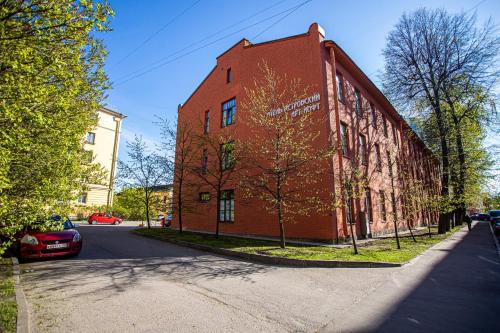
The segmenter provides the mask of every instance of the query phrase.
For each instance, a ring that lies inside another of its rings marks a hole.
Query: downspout
[[[342,183],[343,165],[343,158],[341,145],[339,143],[341,142],[340,131],[340,120],[338,103],[336,75],[336,63],[333,45],[324,43],[327,48],[328,48],[329,52],[332,69],[332,79],[334,95],[334,100],[335,122],[337,142],[338,146],[337,151],[339,163],[339,179],[341,180],[339,185],[340,189],[340,194],[343,198],[343,187]],[[347,224],[346,220],[345,209],[341,209],[342,229],[342,236],[345,238],[347,234]],[[339,234],[338,221],[337,224],[337,241],[339,238]],[[335,215],[337,213],[335,210]]]
[[[325,109],[327,122],[326,126],[328,147],[330,148],[333,147],[332,137],[331,134],[333,133],[331,120],[334,107],[332,109],[332,105],[329,101],[329,96],[330,96],[328,87],[327,68],[325,62],[323,58],[323,51],[321,48],[320,57],[322,65],[323,93],[325,97],[326,103]],[[337,213],[337,208],[331,212],[332,220],[332,232],[335,232],[332,235],[332,240],[335,239],[335,243],[339,244],[338,222]],[[331,174],[331,188],[330,195],[335,199],[335,168],[334,159],[332,155],[329,159],[328,167],[330,168]],[[335,105],[336,93],[334,88],[333,95],[333,103]],[[326,48],[324,41],[321,45]]]
[[[121,119],[120,119],[116,117],[112,117],[115,122],[115,135],[113,148],[112,159],[112,163],[110,173],[109,186],[108,190],[107,203],[108,208],[111,207],[112,203],[113,196],[114,182],[116,163],[117,156],[118,144],[120,125]]]

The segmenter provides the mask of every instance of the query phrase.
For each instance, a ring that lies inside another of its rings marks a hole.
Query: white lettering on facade
[[[294,111],[290,114],[294,117],[303,114],[318,110],[320,109],[320,98],[321,98],[319,93],[315,93],[315,94],[293,102],[285,105],[280,108],[274,109],[267,113],[268,116],[273,117],[277,116],[284,112]]]

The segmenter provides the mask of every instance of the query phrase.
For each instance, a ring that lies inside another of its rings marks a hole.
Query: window
[[[225,127],[234,124],[235,119],[236,107],[236,102],[235,98],[233,98],[228,101],[223,103],[222,106],[222,123],[221,127]]]
[[[362,113],[362,103],[360,91],[357,89],[355,89],[355,108],[356,114],[361,115]]]
[[[341,144],[343,156],[348,157],[349,155],[348,136],[348,129],[346,124],[344,123],[342,123],[340,124]]]
[[[385,152],[387,153],[387,159],[388,165],[389,175],[392,179],[393,175],[393,168],[391,156],[389,151]]]
[[[380,149],[379,144],[375,144],[376,162],[376,167],[377,171],[382,171],[382,164],[381,160]]]
[[[204,134],[208,134],[210,121],[210,111],[206,111],[205,113],[204,126]]]
[[[336,77],[336,83],[337,97],[340,102],[344,103],[344,93],[343,82],[343,78],[341,74],[337,72]]]
[[[385,116],[386,115],[382,114],[382,120],[383,126],[384,136],[387,137],[388,135],[387,121]]]
[[[87,193],[81,193],[83,194],[79,196],[77,202],[80,204],[86,204],[87,202]]]
[[[223,192],[222,190],[219,200],[219,221],[222,222],[234,222],[234,190],[224,190]]]
[[[234,157],[234,142],[231,142],[221,145],[221,169],[224,170],[230,169],[234,167],[234,162],[235,164]]]
[[[206,149],[203,150],[202,163],[202,173],[206,173],[208,169],[208,150]]]
[[[366,144],[366,137],[363,135],[359,135],[359,152],[360,156],[361,164],[366,165],[367,165],[368,161],[367,155]]]
[[[90,144],[95,144],[95,133],[91,132],[89,132],[87,133],[86,142]]]
[[[365,213],[366,221],[368,222],[372,221],[372,214],[371,197],[370,190],[371,189],[367,188],[365,190]]]
[[[385,201],[385,195],[383,191],[380,191],[379,196],[379,205],[380,213],[382,221],[384,221],[385,222],[387,218],[386,214]]]
[[[373,127],[376,128],[377,126],[377,117],[375,107],[373,103],[370,103],[371,117],[372,118],[371,121]]]
[[[210,193],[208,192],[200,192],[199,195],[199,201],[204,202],[208,202],[210,199]]]
[[[352,199],[346,192],[345,197],[345,207],[346,219],[347,223],[352,224],[354,223],[353,217],[352,206]]]
[[[391,203],[393,215],[394,220],[396,221],[398,217],[397,214],[397,206],[395,194],[393,191],[391,194]]]
[[[230,83],[232,80],[232,75],[231,68],[228,68],[226,74],[226,83]]]

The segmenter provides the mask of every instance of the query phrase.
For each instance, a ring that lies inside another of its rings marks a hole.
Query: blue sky
[[[291,13],[286,11],[307,0],[258,0],[248,1],[212,0],[160,1],[110,0],[116,15],[112,23],[113,32],[101,35],[109,52],[106,69],[114,85],[107,100],[108,107],[127,115],[123,127],[120,159],[126,156],[125,141],[138,133],[151,143],[158,139],[158,131],[153,123],[157,114],[175,120],[178,105],[186,99],[215,65],[216,57],[244,37],[254,43],[306,32],[311,23],[318,22],[326,31],[326,37],[337,42],[375,83],[379,82],[377,75],[383,68],[384,60],[381,54],[384,47],[387,35],[405,11],[411,11],[420,7],[443,8],[451,12],[476,11],[480,22],[490,17],[500,25],[500,0],[453,1],[449,0],[416,1],[412,0],[397,1],[381,0],[373,1],[363,0],[353,1],[313,0],[304,4]],[[128,80],[131,73],[142,74],[142,69],[163,58],[168,63],[145,74]],[[258,15],[241,23],[235,24],[260,11]]]

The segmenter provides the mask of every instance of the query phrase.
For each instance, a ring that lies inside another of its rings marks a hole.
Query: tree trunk
[[[441,137],[441,161],[443,168],[441,178],[441,195],[442,199],[446,200],[446,204],[448,203],[449,187],[449,180],[450,182],[449,173],[450,168],[448,155],[449,153],[448,148],[448,144],[446,141],[445,133]],[[438,230],[438,234],[443,234],[450,229],[450,217],[448,211],[444,211],[442,206],[439,215]],[[448,209],[447,207],[444,208]]]
[[[438,125],[440,138],[442,165],[441,185],[442,185],[441,193],[442,199],[448,201],[449,189],[449,151],[448,144],[446,140],[446,132],[443,117],[439,106],[434,108]],[[449,215],[447,211],[443,211],[443,207],[441,207],[439,218],[438,227],[438,233],[440,234],[444,233],[449,230]]]
[[[216,225],[215,236],[218,240],[219,236],[219,223],[220,217],[219,219],[220,209],[220,201],[221,191],[217,191],[217,203],[216,220]]]
[[[465,216],[465,204],[464,199],[466,175],[465,155],[463,145],[462,135],[461,134],[459,120],[455,117],[453,117],[455,129],[455,136],[456,146],[459,164],[459,171],[456,194],[458,202],[457,215],[457,219],[456,224],[461,225],[463,224],[463,220]]]
[[[457,225],[463,225],[464,220],[466,212],[465,204],[463,202],[458,209],[457,212],[458,216],[457,217]]]
[[[354,254],[358,254],[358,251],[356,242],[355,238],[356,240],[355,234],[354,236],[353,225],[355,223],[349,223],[350,227],[350,231],[352,239],[353,246],[354,250]]]
[[[417,242],[412,230],[409,220],[407,220],[407,226],[410,232],[412,238],[414,242]]]
[[[395,233],[397,245],[398,250],[399,249],[401,249],[400,244],[399,236],[398,231],[397,222],[396,218],[393,218],[394,221]]]
[[[431,223],[432,217],[430,212],[429,211],[427,215],[427,219],[428,235],[430,239],[431,237]]]
[[[280,247],[284,249],[286,246],[285,239],[285,235],[284,224],[282,219],[282,215],[281,202],[279,202],[278,205],[278,219],[280,231]]]

